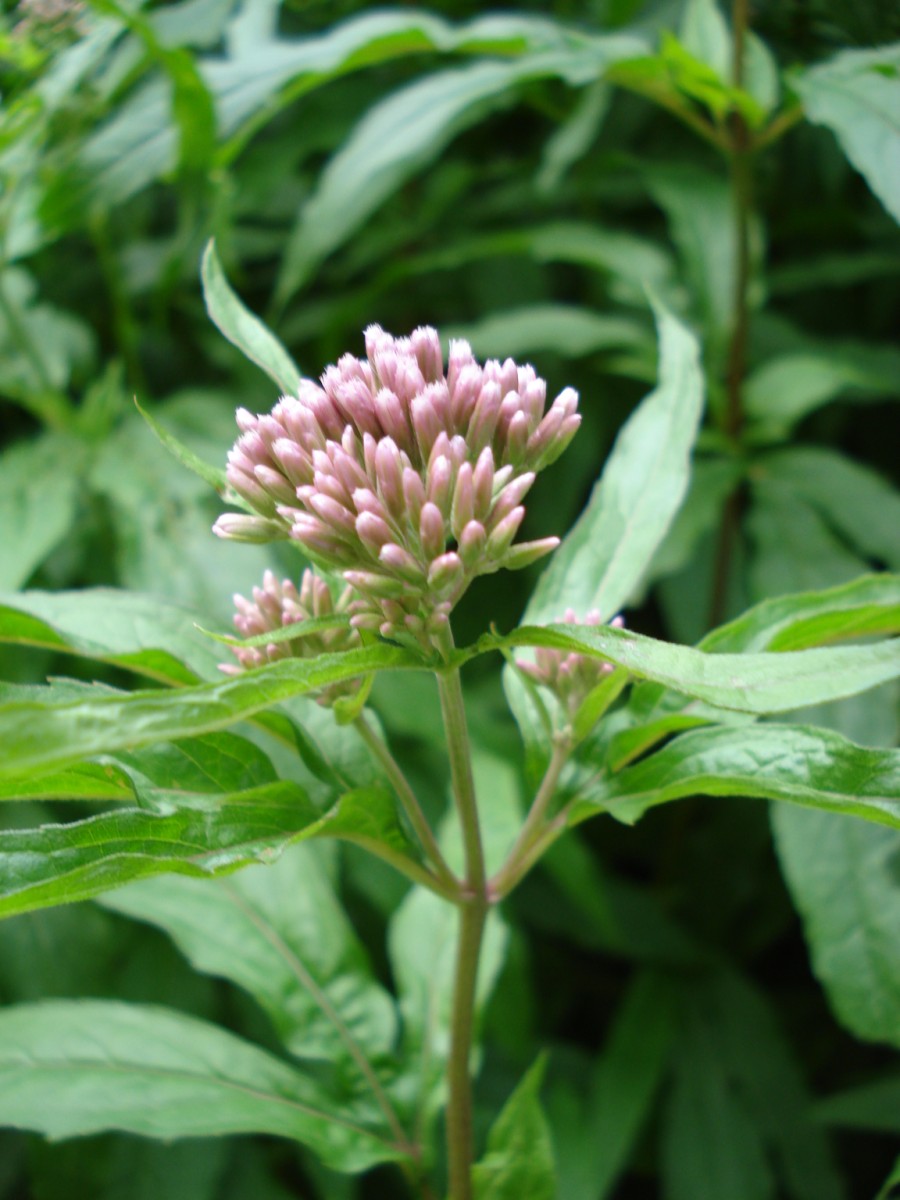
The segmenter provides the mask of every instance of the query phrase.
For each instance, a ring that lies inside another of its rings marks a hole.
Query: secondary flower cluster
[[[615,669],[612,663],[575,652],[569,652],[543,647],[535,650],[535,663],[517,659],[517,666],[537,683],[553,692],[569,716],[574,716],[584,700],[603,678]],[[573,609],[568,609],[559,623],[597,627],[603,624],[599,613],[596,609],[588,612],[584,620],[580,622]],[[619,615],[610,622],[612,627],[620,628],[624,627],[624,619]]]
[[[407,338],[395,338],[376,325],[365,330],[366,359],[346,355],[322,374],[321,385],[304,378],[297,396],[284,396],[267,416],[239,410],[237,420],[242,433],[228,457],[227,480],[257,515],[226,514],[214,526],[220,536],[243,540],[296,539],[316,562],[340,571],[355,594],[349,606],[353,625],[388,637],[411,636],[425,646],[444,630],[450,612],[476,575],[524,566],[556,547],[558,538],[513,544],[525,513],[522,502],[538,471],[561,455],[578,428],[577,393],[566,388],[546,411],[546,385],[530,367],[492,360],[480,367],[466,341],[452,342],[445,374],[438,333],[429,327],[418,328]]]
[[[262,588],[254,587],[252,601],[240,595],[233,596],[236,609],[234,624],[243,639],[253,638],[316,618],[345,614],[351,595],[349,586],[334,602],[326,581],[307,569],[303,573],[299,590],[289,579],[279,583],[273,572],[266,570]],[[316,657],[322,654],[339,652],[360,646],[359,634],[347,624],[297,637],[268,642],[258,647],[232,647],[239,665],[227,664],[219,668],[231,675],[281,659],[296,657]],[[330,685],[316,693],[316,698],[322,705],[331,705],[337,697],[355,694],[359,687],[359,680],[353,679]]]

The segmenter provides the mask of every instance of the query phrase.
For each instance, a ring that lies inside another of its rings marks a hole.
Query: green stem
[[[735,253],[736,258],[732,308],[732,324],[726,368],[726,408],[724,420],[725,433],[734,443],[739,443],[744,423],[743,388],[746,371],[749,333],[750,233],[753,186],[752,164],[753,152],[749,130],[741,113],[733,112],[730,124],[730,176],[734,217]],[[724,617],[735,543],[739,534],[741,498],[736,490],[727,501],[722,517],[713,572],[714,581],[710,610],[710,625],[718,625]],[[733,82],[736,87],[742,87],[745,43],[749,17],[749,0],[734,0],[732,18],[734,45]]]
[[[529,813],[514,845],[504,865],[491,879],[489,889],[492,898],[495,902],[506,896],[521,879],[535,860],[530,853],[544,831],[546,814],[555,794],[559,777],[571,751],[571,738],[566,736],[557,736],[554,741],[552,755]]]
[[[474,1030],[477,975],[484,930],[490,905],[486,887],[486,874],[472,770],[470,745],[458,666],[438,673],[438,684],[450,763],[453,792],[461,827],[465,859],[465,901],[460,908],[457,952],[452,1007],[450,1051],[447,1070],[449,1094],[446,1120],[449,1175],[449,1200],[472,1200],[473,1121],[470,1064]],[[452,639],[448,639],[445,651],[452,652]]]
[[[445,887],[458,893],[459,882],[453,874],[443,856],[429,824],[410,785],[386,743],[378,736],[368,723],[364,711],[355,718],[354,724],[361,737],[374,756],[384,768],[426,855],[434,866],[437,877]]]

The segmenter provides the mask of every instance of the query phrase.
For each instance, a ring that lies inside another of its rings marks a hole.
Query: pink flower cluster
[[[217,535],[242,540],[294,539],[323,567],[339,570],[355,594],[350,606],[353,625],[390,637],[411,636],[426,646],[445,629],[450,611],[476,576],[505,568],[523,567],[556,547],[558,538],[513,544],[525,513],[522,502],[538,471],[561,455],[578,428],[577,393],[566,388],[546,411],[546,385],[530,367],[492,360],[480,367],[466,341],[452,342],[446,374],[437,331],[421,326],[407,338],[394,338],[375,325],[365,331],[366,359],[346,355],[322,374],[321,385],[304,378],[297,396],[284,396],[267,416],[239,410],[237,420],[242,433],[228,458],[227,478],[257,515],[225,514],[215,525]]]
[[[253,638],[320,617],[329,617],[346,613],[351,591],[348,586],[335,603],[326,581],[307,568],[303,573],[299,590],[289,579],[279,583],[273,572],[266,570],[262,588],[254,587],[252,601],[240,595],[233,596],[236,609],[234,624],[242,638]],[[353,629],[345,625],[292,638],[269,642],[259,647],[232,647],[239,665],[227,664],[219,668],[228,675],[281,659],[296,657],[317,657],[322,654],[339,652],[360,646],[359,634]],[[359,680],[353,679],[327,686],[315,695],[319,703],[330,706],[338,697],[355,694],[359,687]]]
[[[603,678],[614,670],[614,664],[575,652],[569,652],[543,647],[535,649],[535,663],[517,659],[516,665],[539,685],[545,687],[554,693],[569,716],[574,716],[584,700]],[[603,623],[597,610],[591,610],[581,622],[572,609],[568,609],[559,623],[600,627]],[[619,615],[610,622],[614,628],[624,627],[624,619]]]

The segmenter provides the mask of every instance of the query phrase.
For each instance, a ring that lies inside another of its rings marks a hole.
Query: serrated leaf
[[[31,646],[103,661],[168,684],[185,684],[218,674],[218,655],[195,629],[193,613],[184,608],[132,592],[103,588],[54,593],[35,591],[0,596],[0,642]]]
[[[717,652],[756,652],[766,650],[795,650],[859,637],[900,632],[900,575],[880,574],[866,576],[833,588],[784,596],[762,601],[741,616],[711,632],[700,643],[700,649]]]
[[[900,1046],[900,960],[897,931],[900,926],[900,892],[893,863],[900,849],[900,838],[895,829],[884,829],[856,822],[844,822],[829,813],[797,813],[776,809],[772,815],[776,844],[785,877],[803,921],[815,969],[840,1020],[859,1037]],[[900,760],[900,751],[872,750],[870,754]],[[898,807],[900,781],[893,779],[893,806]]]
[[[539,1102],[539,1092],[544,1075],[545,1061],[540,1058],[525,1075],[505,1104],[489,1132],[486,1155],[472,1167],[472,1183],[475,1200],[520,1200],[526,1196],[531,1200],[555,1200],[556,1190],[553,1149],[548,1126]]]
[[[769,724],[694,730],[681,735],[659,751],[639,763],[598,781],[589,802],[575,804],[574,820],[588,816],[597,804],[619,819],[631,823],[652,806],[690,795],[756,796],[863,818],[900,829],[900,751],[862,748],[831,731],[812,727]]]
[[[393,810],[393,800],[377,788],[347,793],[333,809],[323,814],[296,784],[280,781],[230,794],[151,793],[152,809],[123,809],[60,825],[44,825],[36,829],[0,831],[0,916],[88,899],[130,882],[169,873],[207,879],[259,862],[274,862],[290,844],[311,837],[339,837],[363,842],[378,854],[383,844],[396,862],[411,849],[390,826],[386,810]],[[382,812],[381,820],[363,817],[368,807]]]
[[[0,741],[6,746],[0,775],[19,774],[36,767],[50,768],[121,749],[211,732],[264,712],[282,700],[288,700],[325,685],[383,669],[421,669],[421,661],[402,648],[381,644],[340,654],[326,654],[314,659],[280,661],[220,682],[189,687],[170,692],[149,691],[58,699],[51,696],[49,689],[28,693],[28,699],[0,702]]]
[[[193,1017],[159,1008],[104,1001],[52,1001],[9,1008],[0,1012],[0,1123],[60,1138],[116,1129],[159,1138],[264,1133],[301,1141],[337,1170],[355,1171],[401,1155],[375,1128],[366,1128],[370,1114],[346,1104],[337,1112],[327,1091],[310,1077],[231,1033]]]
[[[249,992],[265,1009],[287,1048],[298,1058],[330,1061],[359,1087],[359,1061],[372,1071],[371,1059],[382,1059],[391,1051],[397,1029],[393,1001],[375,979],[365,953],[343,913],[318,855],[311,846],[292,846],[275,864],[249,868],[225,879],[209,880],[179,876],[145,880],[102,897],[103,906],[166,930],[196,969],[230,980]]]
[[[900,675],[900,638],[865,645],[754,654],[710,654],[694,648],[665,643],[629,631],[607,626],[548,625],[543,627],[523,626],[500,638],[483,638],[482,647],[543,646],[602,658],[627,669],[634,677],[654,680],[675,691],[725,709],[757,714],[778,713],[859,693]]]
[[[794,75],[791,82],[803,101],[807,118],[817,124],[826,125],[836,136],[844,152],[888,211],[900,222],[900,122],[896,119],[900,105],[900,42],[868,50],[844,50],[829,61]]]
[[[286,395],[297,394],[302,376],[288,353],[277,339],[254,314],[247,309],[230,286],[217,256],[213,240],[207,244],[202,261],[202,279],[205,303],[210,317],[225,337],[270,377]]]

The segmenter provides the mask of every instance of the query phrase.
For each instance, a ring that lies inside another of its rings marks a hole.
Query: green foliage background
[[[0,36],[0,419],[0,588],[55,591],[113,585],[142,592],[127,620],[136,628],[181,604],[208,627],[226,628],[234,590],[247,593],[269,564],[296,574],[297,557],[282,547],[231,546],[209,535],[219,499],[164,452],[131,404],[138,401],[207,462],[224,462],[237,404],[265,412],[276,398],[271,383],[220,336],[205,311],[198,267],[210,236],[232,285],[312,376],[344,351],[362,352],[361,330],[373,320],[399,334],[424,321],[471,340],[477,353],[532,360],[555,392],[577,386],[585,425],[563,460],[534,486],[524,536],[560,535],[576,521],[620,426],[656,378],[656,337],[648,290],[698,331],[707,375],[707,413],[688,499],[659,554],[629,628],[689,644],[754,602],[900,568],[900,497],[897,493],[900,281],[900,20],[888,5],[822,0],[753,6],[758,45],[745,100],[724,94],[714,72],[729,60],[712,4],[632,0],[503,6],[486,16],[474,3],[374,10],[365,4],[211,0],[145,6],[97,0],[82,5],[9,7]],[[634,829],[597,822],[562,843],[508,905],[509,941],[488,1008],[478,1097],[485,1126],[544,1046],[549,1052],[542,1088],[564,1200],[664,1196],[673,1200],[848,1200],[877,1193],[896,1158],[900,1119],[900,989],[900,843],[896,830],[784,805],[771,822],[759,800],[690,798],[648,814]],[[196,881],[144,881],[103,901],[13,917],[0,926],[0,1000],[104,996],[162,1005],[216,1021],[268,1047],[277,1045],[262,1009],[196,957],[189,944],[129,919],[156,900]],[[160,1144],[118,1135],[57,1144],[0,1133],[0,1197],[55,1200],[73,1187],[100,1200],[171,1194],[197,1200],[380,1197],[391,1178],[377,1169],[360,1181],[336,1175],[287,1142],[262,1137]],[[690,114],[740,107],[751,130],[787,113],[786,132],[756,156],[749,284],[749,345],[741,421],[732,420],[726,385],[733,333],[736,254],[732,183],[722,154],[670,111],[671,92]],[[385,929],[406,888],[357,851],[304,851],[327,887],[341,890],[374,961],[373,989],[382,989],[407,958],[387,950]],[[439,810],[447,781],[434,698],[415,677],[385,674],[376,685],[375,703],[413,778]],[[503,821],[521,791],[521,757],[493,658],[468,667],[480,784]],[[900,707],[897,683],[800,715],[873,747],[898,745]],[[517,624],[539,572],[480,580],[459,611],[458,642]],[[1,677],[25,684],[52,674],[91,680],[97,673],[19,633],[0,649]],[[87,639],[104,619],[103,598],[57,606],[46,596],[30,610]],[[33,826],[57,812],[37,799],[29,812],[6,807],[5,822]],[[111,657],[106,683],[128,683],[127,664]],[[650,65],[636,74],[616,65],[644,55]]]

